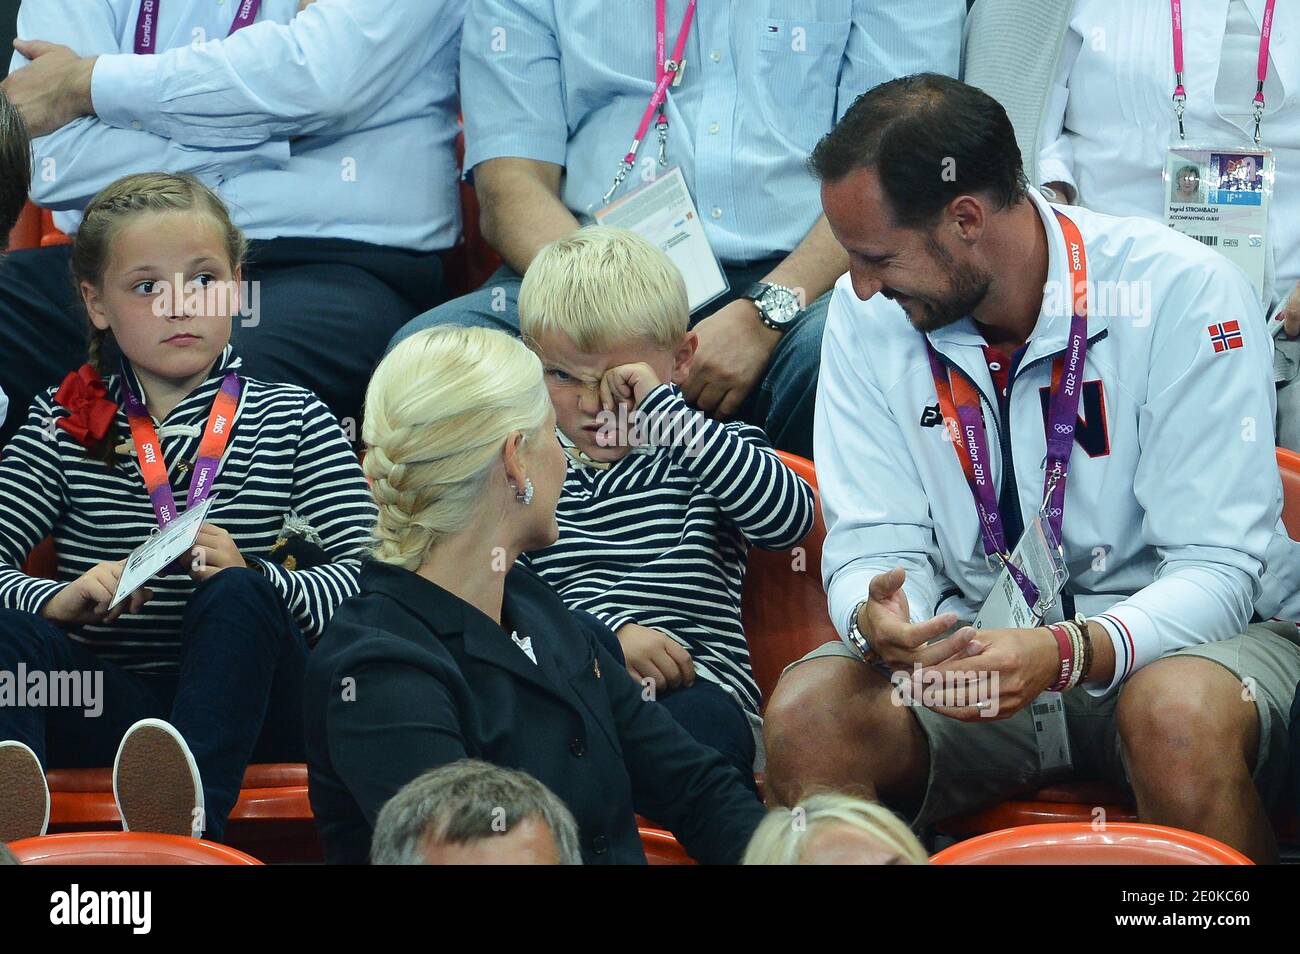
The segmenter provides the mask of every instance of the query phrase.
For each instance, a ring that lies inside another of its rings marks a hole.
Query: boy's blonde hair
[[[533,342],[546,332],[564,333],[581,352],[606,350],[622,340],[644,338],[667,350],[675,350],[688,330],[689,306],[685,285],[679,270],[661,250],[629,230],[593,225],[544,247],[528,267],[520,289],[518,305],[522,335]]]
[[[837,823],[854,827],[896,851],[910,864],[926,864],[928,859],[925,849],[902,820],[882,804],[839,793],[822,793],[805,798],[795,809],[780,808],[770,811],[753,834],[742,861],[742,865],[791,865],[800,863],[808,839],[817,827]]]
[[[419,332],[402,341],[379,365],[367,388],[363,436],[367,449],[363,467],[379,509],[374,555],[378,560],[416,571],[439,540],[467,526],[478,510],[494,462],[499,459],[504,441],[512,432],[523,431],[526,441],[535,438],[546,419],[550,404],[539,359],[518,340],[500,331],[477,327],[442,327]]]

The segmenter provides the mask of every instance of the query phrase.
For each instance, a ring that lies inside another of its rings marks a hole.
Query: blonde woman
[[[553,543],[558,534],[555,511],[566,469],[540,362],[522,343],[501,332],[478,328],[444,328],[421,332],[403,341],[378,367],[367,394],[364,436],[368,449],[364,466],[379,506],[375,557],[362,568],[361,594],[343,604],[310,660],[305,694],[311,803],[330,862],[364,863],[378,812],[405,784],[429,769],[468,757],[528,772],[558,794],[578,820],[585,864],[644,863],[634,815],[638,811],[669,826],[695,858],[707,862],[736,863],[763,815],[762,806],[718,753],[693,741],[661,707],[644,702],[640,689],[605,644],[613,635],[591,615],[572,612],[538,575],[514,563],[520,553]]]
[[[793,809],[779,808],[770,812],[756,831],[743,859],[745,865],[837,864],[926,864],[928,854],[903,821],[881,804],[842,794],[824,793],[808,797]]]

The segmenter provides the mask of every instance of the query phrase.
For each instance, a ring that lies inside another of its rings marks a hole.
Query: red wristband
[[[1058,681],[1050,687],[1049,691],[1060,692],[1064,690],[1068,684],[1074,665],[1074,656],[1073,645],[1068,631],[1062,626],[1055,624],[1048,624],[1047,627],[1056,639],[1060,656],[1060,669]]]

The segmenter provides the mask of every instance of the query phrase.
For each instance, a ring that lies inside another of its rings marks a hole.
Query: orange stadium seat
[[[10,842],[8,846],[23,865],[262,865],[261,861],[243,852],[227,846],[189,837],[118,831],[114,832],[85,832],[49,835]]]
[[[53,221],[52,211],[41,209],[41,232],[40,247],[71,244],[72,239],[56,227]]]
[[[270,862],[299,862],[318,861],[323,857],[307,793],[307,772],[305,764],[253,764],[246,770],[239,798],[228,820],[225,840],[233,846],[253,852]],[[111,769],[97,769],[55,769],[46,773],[51,795],[50,832],[120,831],[121,821],[112,793]]]
[[[1019,827],[982,835],[954,845],[934,855],[929,862],[936,865],[1251,865],[1251,861],[1233,848],[1205,836],[1163,826],[1129,823],[1112,823],[1098,830],[1088,823],[1062,823]]]
[[[742,618],[749,645],[753,671],[764,700],[769,698],[785,666],[826,642],[838,638],[829,618],[821,577],[820,560],[826,531],[818,496],[814,528],[795,549],[777,552],[751,549],[742,596]],[[816,492],[818,486],[813,462],[779,450],[777,455]]]
[[[687,855],[684,848],[669,832],[655,828],[641,827],[639,831],[648,864],[653,865],[696,865],[697,863]]]
[[[6,246],[9,251],[39,247],[41,243],[43,210],[28,201],[8,237]]]

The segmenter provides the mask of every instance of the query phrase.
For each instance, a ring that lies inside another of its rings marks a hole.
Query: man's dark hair
[[[930,223],[953,198],[965,194],[990,194],[999,210],[1022,200],[1027,183],[1014,130],[1002,105],[981,90],[941,74],[923,73],[888,81],[860,95],[840,121],[816,146],[808,163],[812,172],[821,181],[835,183],[858,168],[875,168],[897,225],[908,228]]]
[[[32,171],[32,161],[30,141],[26,125],[18,111],[0,90],[0,244],[5,241],[20,215],[27,200]]]

